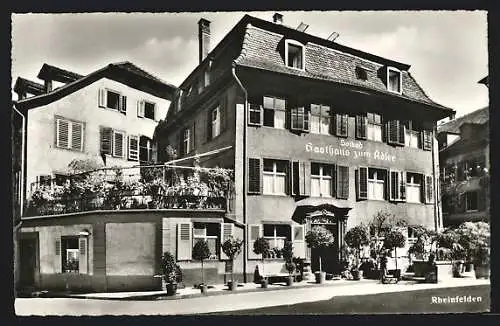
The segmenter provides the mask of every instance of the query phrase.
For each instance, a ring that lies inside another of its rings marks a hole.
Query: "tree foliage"
[[[305,239],[308,246],[313,249],[320,248],[325,248],[331,246],[334,242],[334,237],[332,233],[323,226],[314,226],[306,235]]]
[[[235,238],[231,236],[225,241],[224,242],[221,247],[223,252],[228,256],[230,260],[232,260],[240,254],[243,242],[243,241],[239,239],[235,239]]]

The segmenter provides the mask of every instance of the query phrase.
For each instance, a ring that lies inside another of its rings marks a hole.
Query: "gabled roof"
[[[437,127],[438,134],[441,133],[445,133],[460,134],[460,128],[462,125],[467,123],[472,124],[483,124],[489,122],[489,106],[484,108],[480,109],[442,124]]]
[[[48,80],[53,80],[64,83],[68,83],[83,78],[83,76],[79,74],[63,69],[50,65],[45,63],[42,67],[37,77],[43,80],[50,79]]]
[[[44,85],[21,77],[18,77],[15,84],[14,89],[15,92],[18,93],[23,89],[26,93],[35,95],[39,95],[44,93],[45,89]]]
[[[167,83],[152,75],[130,62],[126,62],[112,63],[100,69],[69,83],[50,92],[42,94],[14,102],[16,106],[22,107],[28,109],[37,107],[48,104],[72,93],[104,77],[112,79],[127,85],[131,87],[171,101],[173,98],[177,87],[171,84]]]

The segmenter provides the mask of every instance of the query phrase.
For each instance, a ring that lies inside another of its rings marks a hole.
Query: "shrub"
[[[397,268],[397,255],[396,248],[400,248],[404,247],[406,243],[406,239],[402,232],[401,231],[394,228],[393,227],[385,236],[384,243],[384,247],[389,250],[394,249],[395,254],[396,270]]]
[[[222,244],[221,248],[223,252],[227,255],[231,262],[234,262],[235,257],[236,257],[240,254],[243,242],[242,240],[238,239],[236,239],[231,236]],[[232,263],[231,272],[231,281],[234,281],[234,266]]]
[[[318,248],[325,248],[331,246],[334,242],[334,237],[332,233],[323,226],[314,226],[306,235],[305,239],[308,246],[313,249]],[[321,255],[319,255],[320,272],[322,272],[322,264]]]
[[[204,240],[200,240],[195,243],[195,244],[193,248],[192,255],[193,259],[202,261],[201,262],[201,266],[202,266],[201,272],[202,280],[201,284],[204,284],[204,275],[203,264],[204,260],[209,258],[211,254],[210,249],[207,242]]]
[[[286,241],[282,250],[282,255],[286,262],[291,262],[293,258],[293,243],[290,241]]]
[[[355,250],[356,259],[357,259],[355,268],[357,269],[359,262],[360,257],[360,253],[362,246],[368,245],[370,240],[368,232],[366,227],[360,225],[350,229],[345,236],[345,241],[348,246]]]
[[[253,251],[258,255],[262,255],[262,256],[263,270],[264,268],[264,261],[265,255],[267,255],[268,254],[270,250],[270,246],[268,240],[262,237],[258,237],[255,241],[253,245]]]
[[[178,283],[182,282],[182,272],[180,267],[175,261],[175,259],[173,255],[169,252],[165,252],[163,256],[162,257],[162,273],[167,283]]]

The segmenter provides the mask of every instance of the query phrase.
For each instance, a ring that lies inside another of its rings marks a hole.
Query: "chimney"
[[[45,79],[44,82],[45,89],[45,93],[51,92],[52,90],[52,80],[48,79]]]
[[[208,54],[210,50],[210,21],[207,20],[203,18],[198,21],[199,30],[198,28],[199,48],[199,63],[200,63],[205,59]]]
[[[273,22],[276,24],[280,24],[280,26],[283,22],[283,15],[279,14],[280,13],[275,13],[273,16]]]

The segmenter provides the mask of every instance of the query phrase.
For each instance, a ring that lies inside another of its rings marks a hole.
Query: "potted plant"
[[[262,255],[262,275],[263,277],[261,283],[262,288],[267,288],[268,284],[268,280],[264,273],[264,261],[265,255],[267,255],[270,249],[270,246],[268,240],[262,237],[258,237],[255,241],[253,245],[253,249],[254,253],[258,255]]]
[[[324,249],[330,247],[334,242],[334,237],[332,233],[323,226],[314,226],[306,235],[305,239],[308,246],[312,249]],[[326,277],[326,272],[322,272],[322,266],[321,253],[319,256],[319,266],[320,270],[317,272],[315,272],[316,279],[316,283],[320,284],[324,282]]]
[[[178,264],[176,264],[174,256],[169,252],[165,252],[162,258],[162,272],[164,280],[166,284],[167,296],[171,296],[177,293],[177,289],[178,283],[182,282],[182,273],[180,268]]]
[[[281,251],[282,255],[285,260],[285,267],[289,274],[288,279],[287,277],[286,284],[289,286],[293,283],[294,279],[294,274],[296,267],[295,263],[293,261],[293,243],[290,241],[286,241],[282,250]]]
[[[368,245],[370,240],[368,232],[365,226],[360,225],[350,229],[345,236],[345,243],[355,251],[355,263],[351,269],[351,273],[354,280],[360,280],[362,276],[362,272],[359,268],[360,264],[360,254],[363,246]]]
[[[238,281],[234,279],[234,259],[240,254],[243,241],[236,239],[231,236],[222,244],[221,248],[224,253],[228,257],[231,262],[231,280],[228,284],[231,291],[235,291],[238,285]]]
[[[465,222],[456,230],[460,235],[460,242],[463,247],[466,248],[468,260],[474,264],[474,270],[477,278],[489,278],[490,268],[489,266],[490,262],[490,228],[488,223],[482,222]]]
[[[396,272],[395,277],[399,278],[401,274],[401,270],[399,268],[398,270],[397,261],[397,252],[396,248],[402,248],[404,247],[406,243],[406,239],[402,232],[396,228],[392,228],[385,236],[384,243],[384,247],[389,250],[394,250],[395,264],[396,269],[395,274]]]
[[[195,243],[195,244],[193,248],[192,255],[193,259],[201,261],[201,283],[199,284],[199,288],[202,294],[207,292],[207,286],[204,282],[204,260],[209,258],[211,254],[210,249],[207,242],[204,240],[200,240]]]

